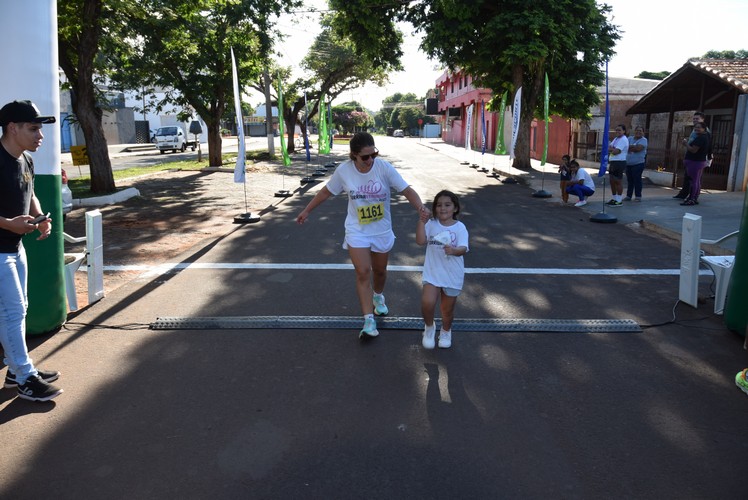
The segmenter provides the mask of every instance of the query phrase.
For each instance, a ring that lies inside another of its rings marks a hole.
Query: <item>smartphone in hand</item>
[[[49,219],[51,214],[47,213],[46,215],[43,214],[38,216],[29,222],[29,224],[38,224],[45,221]]]

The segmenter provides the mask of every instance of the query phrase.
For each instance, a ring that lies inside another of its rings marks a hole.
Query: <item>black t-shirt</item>
[[[25,153],[19,158],[12,157],[0,143],[0,216],[10,219],[22,215],[29,215],[33,189],[33,162],[30,155]],[[22,235],[0,228],[0,253],[14,253],[18,251]]]
[[[689,146],[698,146],[699,148],[697,152],[693,153],[687,150],[685,156],[685,160],[702,161],[706,161],[709,150],[709,136],[705,133],[703,134],[697,134],[695,138],[689,142]]]

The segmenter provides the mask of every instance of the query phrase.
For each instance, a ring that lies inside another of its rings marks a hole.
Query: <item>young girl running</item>
[[[457,297],[460,293],[464,282],[464,262],[463,255],[468,252],[468,232],[465,226],[456,219],[460,211],[459,198],[451,191],[443,190],[436,195],[432,204],[433,219],[429,219],[429,213],[422,212],[416,231],[416,244],[427,246],[423,273],[422,312],[425,324],[422,341],[423,348],[430,349],[435,348],[435,311],[437,300],[440,300],[442,327],[439,335],[438,344],[440,348],[449,348],[451,344],[451,331]]]

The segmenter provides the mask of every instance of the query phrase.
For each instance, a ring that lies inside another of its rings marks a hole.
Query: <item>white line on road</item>
[[[157,265],[104,265],[104,271],[114,272],[127,271],[140,271],[155,274],[163,274],[171,272],[186,270],[329,270],[352,270],[353,266],[348,264],[297,263],[166,263]],[[465,268],[466,274],[544,275],[596,275],[677,276],[681,273],[679,269],[592,269],[574,268],[570,269],[562,268],[509,268],[491,267],[489,268]],[[394,272],[422,272],[422,266],[406,266],[390,265],[387,270]],[[709,271],[701,269],[700,274],[709,275]]]

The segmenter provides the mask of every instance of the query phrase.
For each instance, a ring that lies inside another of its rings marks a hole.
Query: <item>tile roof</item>
[[[748,60],[744,59],[692,59],[687,62],[701,71],[713,74],[725,82],[735,87],[743,93],[748,93]]]

